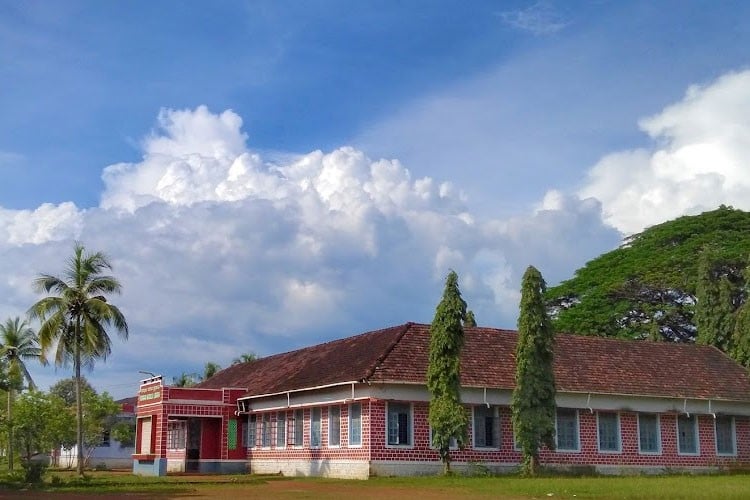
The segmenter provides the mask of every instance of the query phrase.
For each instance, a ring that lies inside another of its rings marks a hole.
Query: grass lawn
[[[275,476],[236,475],[232,476],[172,476],[160,478],[134,476],[129,473],[105,472],[90,472],[87,481],[77,481],[70,473],[52,472],[47,475],[46,485],[42,490],[24,491],[0,490],[0,498],[55,498],[59,499],[120,498],[136,499],[141,498],[197,499],[214,498],[354,498],[358,500],[382,498],[438,499],[471,498],[520,499],[525,498],[681,499],[702,498],[750,499],[750,476],[744,475],[591,477],[550,477],[529,479],[510,476],[490,477],[450,477],[374,478],[367,481],[357,481],[311,478],[286,478]],[[55,476],[61,478],[51,482],[50,478]]]

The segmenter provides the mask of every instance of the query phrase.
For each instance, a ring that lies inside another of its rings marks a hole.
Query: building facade
[[[443,470],[437,451],[431,447],[427,416],[430,397],[425,384],[430,326],[409,323],[228,367],[194,389],[166,387],[159,377],[143,380],[138,398],[135,473],[160,474],[171,472],[247,472],[358,478],[380,475],[431,474]],[[750,464],[750,378],[745,370],[713,347],[628,341],[558,334],[555,349],[555,371],[557,386],[557,450],[541,450],[541,464],[563,468],[583,467],[605,473],[658,472],[669,470],[706,471]],[[468,446],[452,451],[452,468],[499,472],[515,470],[522,458],[514,442],[509,408],[514,382],[516,332],[486,328],[467,328],[462,360],[462,399],[470,421]]]

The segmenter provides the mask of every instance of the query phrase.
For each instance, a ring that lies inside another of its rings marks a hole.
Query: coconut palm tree
[[[29,311],[30,317],[40,319],[39,339],[43,352],[55,350],[55,364],[62,366],[72,361],[76,383],[77,441],[78,454],[77,467],[78,476],[83,476],[83,460],[79,459],[83,451],[83,425],[81,383],[81,366],[93,367],[95,359],[105,359],[111,352],[111,341],[106,330],[112,328],[125,340],[128,335],[128,327],[124,316],[115,305],[109,303],[104,295],[121,293],[121,284],[115,277],[103,274],[113,268],[108,259],[102,252],[88,253],[78,241],[74,246],[74,251],[60,277],[44,274],[39,275],[32,284],[37,291],[50,294],[33,305]]]
[[[8,464],[9,470],[13,470],[12,406],[15,390],[20,388],[24,379],[26,380],[29,388],[34,389],[35,385],[24,361],[35,359],[44,362],[36,333],[30,327],[26,321],[22,321],[19,317],[7,319],[5,323],[0,325],[0,356],[5,362],[7,369],[7,398],[8,448]]]

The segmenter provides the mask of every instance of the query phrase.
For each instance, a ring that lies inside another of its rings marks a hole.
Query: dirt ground
[[[468,492],[453,488],[441,489],[437,488],[423,489],[396,487],[385,485],[359,485],[355,483],[315,482],[290,479],[292,480],[272,481],[261,484],[218,484],[203,485],[198,482],[187,485],[180,485],[175,492],[123,493],[93,494],[79,493],[24,491],[4,492],[0,491],[0,498],[9,499],[89,500],[95,498],[104,498],[112,500],[168,499],[180,500],[265,498],[280,499],[298,499],[303,498],[326,499],[354,499],[358,500],[407,498],[415,500],[443,500],[476,497]]]

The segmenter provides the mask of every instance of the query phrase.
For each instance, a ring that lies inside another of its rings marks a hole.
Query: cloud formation
[[[504,22],[514,28],[531,33],[537,36],[554,34],[566,27],[568,23],[558,11],[553,6],[546,2],[540,1],[524,9],[500,12],[498,15]]]
[[[59,273],[75,239],[110,255],[125,292],[115,300],[127,315],[132,331],[129,342],[116,345],[109,364],[96,369],[95,377],[135,377],[138,369],[175,374],[184,371],[199,371],[206,360],[225,364],[242,352],[253,351],[263,355],[404,321],[430,321],[449,268],[460,273],[463,293],[482,324],[514,327],[520,277],[528,263],[539,266],[551,282],[562,279],[587,259],[617,244],[618,234],[600,224],[601,207],[595,202],[561,194],[534,212],[507,220],[480,217],[469,212],[464,195],[453,183],[414,177],[398,160],[372,159],[352,146],[291,156],[275,163],[248,148],[240,116],[229,110],[215,115],[203,106],[192,110],[162,110],[155,130],[144,139],[142,161],[112,165],[104,169],[105,188],[99,207],[82,210],[69,203],[42,206],[32,211],[0,211],[0,244],[7,258],[0,263],[0,313],[21,315],[36,298],[30,291],[30,282],[38,272]]]
[[[750,71],[727,73],[709,84],[690,86],[682,100],[663,109],[660,113],[642,120],[639,127],[653,140],[654,147],[616,152],[605,156],[594,165],[578,194],[582,197],[593,197],[601,201],[606,221],[623,233],[635,233],[648,226],[686,214],[694,214],[713,209],[722,203],[746,210],[750,209],[750,88]]]

